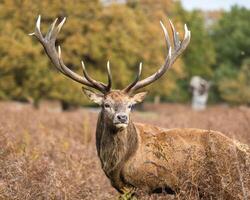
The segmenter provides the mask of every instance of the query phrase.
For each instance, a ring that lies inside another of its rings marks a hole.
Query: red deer
[[[44,38],[40,29],[40,15],[36,23],[35,33],[30,34],[35,36],[43,46],[48,56],[57,69],[64,75],[85,86],[98,90],[99,94],[87,88],[83,88],[84,92],[90,100],[100,105],[101,109],[96,128],[96,147],[103,171],[110,180],[113,187],[123,194],[124,191],[138,189],[150,193],[155,193],[162,192],[174,194],[180,193],[184,186],[190,190],[196,189],[200,195],[213,197],[217,199],[221,197],[225,199],[235,199],[243,197],[247,198],[249,186],[249,165],[249,148],[231,139],[216,131],[187,128],[164,129],[146,124],[134,123],[130,116],[132,106],[143,101],[146,92],[134,93],[138,90],[152,83],[164,75],[165,72],[169,69],[180,54],[185,50],[189,43],[191,35],[186,25],[185,26],[184,40],[180,41],[179,34],[170,20],[170,27],[173,34],[173,45],[164,24],[160,22],[165,36],[168,51],[165,62],[159,70],[147,78],[140,80],[142,68],[142,64],[140,64],[138,72],[134,81],[122,90],[111,90],[112,81],[109,61],[107,65],[108,84],[97,81],[90,77],[86,70],[84,63],[82,62],[83,76],[78,75],[66,66],[63,61],[60,46],[57,51],[55,43],[57,36],[65,22],[65,18],[56,26],[57,18]]]

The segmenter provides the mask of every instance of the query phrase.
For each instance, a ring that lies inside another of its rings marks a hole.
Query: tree
[[[201,76],[205,78],[211,78],[213,71],[212,66],[215,62],[215,52],[212,40],[208,33],[208,31],[205,26],[205,21],[203,15],[200,11],[195,10],[188,13],[187,12],[183,20],[184,21],[185,20],[192,34],[192,38],[189,46],[187,51],[184,56],[184,60],[186,67],[185,69],[188,75],[188,77],[193,77],[191,76],[197,75]]]
[[[8,1],[1,1],[0,6],[1,17],[0,28],[0,40],[2,43],[0,51],[1,58],[0,63],[0,99],[13,99],[26,101],[30,99],[37,104],[40,99],[45,98],[53,98],[75,104],[83,103],[83,99],[79,97],[79,85],[73,84],[68,80],[62,77],[53,68],[49,60],[45,55],[40,44],[27,34],[34,31],[35,21],[39,13],[42,15],[42,29],[44,33],[50,23],[58,16],[60,20],[64,16],[70,16],[69,22],[65,24],[58,40],[63,47],[63,55],[67,65],[71,68],[74,66],[79,66],[80,61],[87,53],[86,45],[93,28],[92,22],[96,19],[97,13],[101,8],[100,4],[97,0],[85,2],[79,0],[67,2],[67,4],[62,0],[57,0],[52,2],[47,0],[43,1],[23,1],[12,0]],[[78,37],[84,35],[87,37]]]
[[[231,103],[238,104],[246,104],[250,105],[250,59],[248,58],[243,61],[242,65],[239,70],[236,71],[230,70],[230,65],[226,65],[220,66],[220,70],[216,73],[219,73],[217,74],[220,78],[217,80],[218,84],[219,91],[221,91],[221,97],[225,100]]]
[[[250,37],[249,39],[250,31],[249,22],[250,14],[250,10],[237,6],[233,6],[229,12],[225,12],[214,29],[213,38],[217,54],[216,61],[217,59],[217,66],[215,66],[216,72],[216,82],[219,93],[222,100],[227,101],[231,103],[249,103],[249,84],[249,80],[247,80],[249,70],[250,44]]]

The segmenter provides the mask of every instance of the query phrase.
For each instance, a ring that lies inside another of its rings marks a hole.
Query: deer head
[[[175,27],[169,19],[173,37],[173,45],[171,45],[170,38],[166,29],[162,22],[160,23],[164,33],[166,42],[168,49],[168,53],[165,62],[159,70],[150,76],[140,81],[140,77],[142,70],[142,63],[140,63],[138,72],[135,80],[124,89],[122,90],[111,90],[112,80],[109,61],[107,64],[108,83],[106,84],[95,80],[90,77],[87,72],[83,61],[80,63],[82,64],[83,76],[78,75],[66,66],[63,62],[60,45],[57,51],[55,44],[57,36],[61,29],[66,19],[65,17],[56,27],[58,19],[53,22],[45,37],[41,34],[40,25],[41,17],[39,16],[36,23],[35,32],[30,34],[35,36],[43,46],[48,56],[57,69],[64,75],[81,84],[88,87],[83,89],[84,92],[90,100],[100,105],[107,121],[107,122],[117,128],[126,128],[129,123],[129,115],[133,105],[142,101],[146,95],[146,92],[136,93],[135,92],[159,79],[172,65],[179,55],[185,50],[189,43],[191,35],[186,25],[184,26],[185,32],[184,39],[180,41],[178,32],[176,32]],[[93,88],[100,92],[97,93],[88,88]]]
[[[94,92],[87,89],[83,89],[84,92],[90,100],[98,104],[102,107],[102,113],[104,114],[106,123],[120,129],[121,128],[126,128],[129,123],[129,118],[132,107],[136,104],[142,102],[147,93],[148,92],[143,92],[135,94],[136,95],[130,95],[120,90],[113,90],[106,94],[98,94]]]

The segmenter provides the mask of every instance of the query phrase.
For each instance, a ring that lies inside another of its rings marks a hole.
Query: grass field
[[[95,200],[118,199],[119,195],[110,185],[101,168],[95,149],[95,127],[98,110],[90,109],[79,109],[66,112],[50,109],[34,109],[31,105],[12,102],[0,102],[0,199],[5,200],[16,199],[20,200],[61,199],[74,200],[78,199]],[[192,127],[208,129],[220,131],[233,138],[243,143],[250,145],[250,108],[244,106],[240,107],[215,106],[209,107],[206,111],[198,112],[192,111],[189,106],[178,105],[174,104],[156,105],[145,104],[143,112],[133,112],[134,121],[148,123],[161,126],[166,128],[183,127]],[[155,196],[148,196],[144,195],[139,199],[159,199]],[[175,198],[165,196],[160,199],[173,199]]]

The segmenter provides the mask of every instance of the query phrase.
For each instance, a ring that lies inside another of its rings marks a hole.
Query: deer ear
[[[135,94],[132,98],[132,99],[135,104],[138,103],[142,102],[145,98],[148,92],[142,92]]]
[[[103,95],[101,94],[96,93],[88,89],[84,88],[82,88],[83,91],[86,96],[93,102],[99,105],[101,105],[103,100]]]

